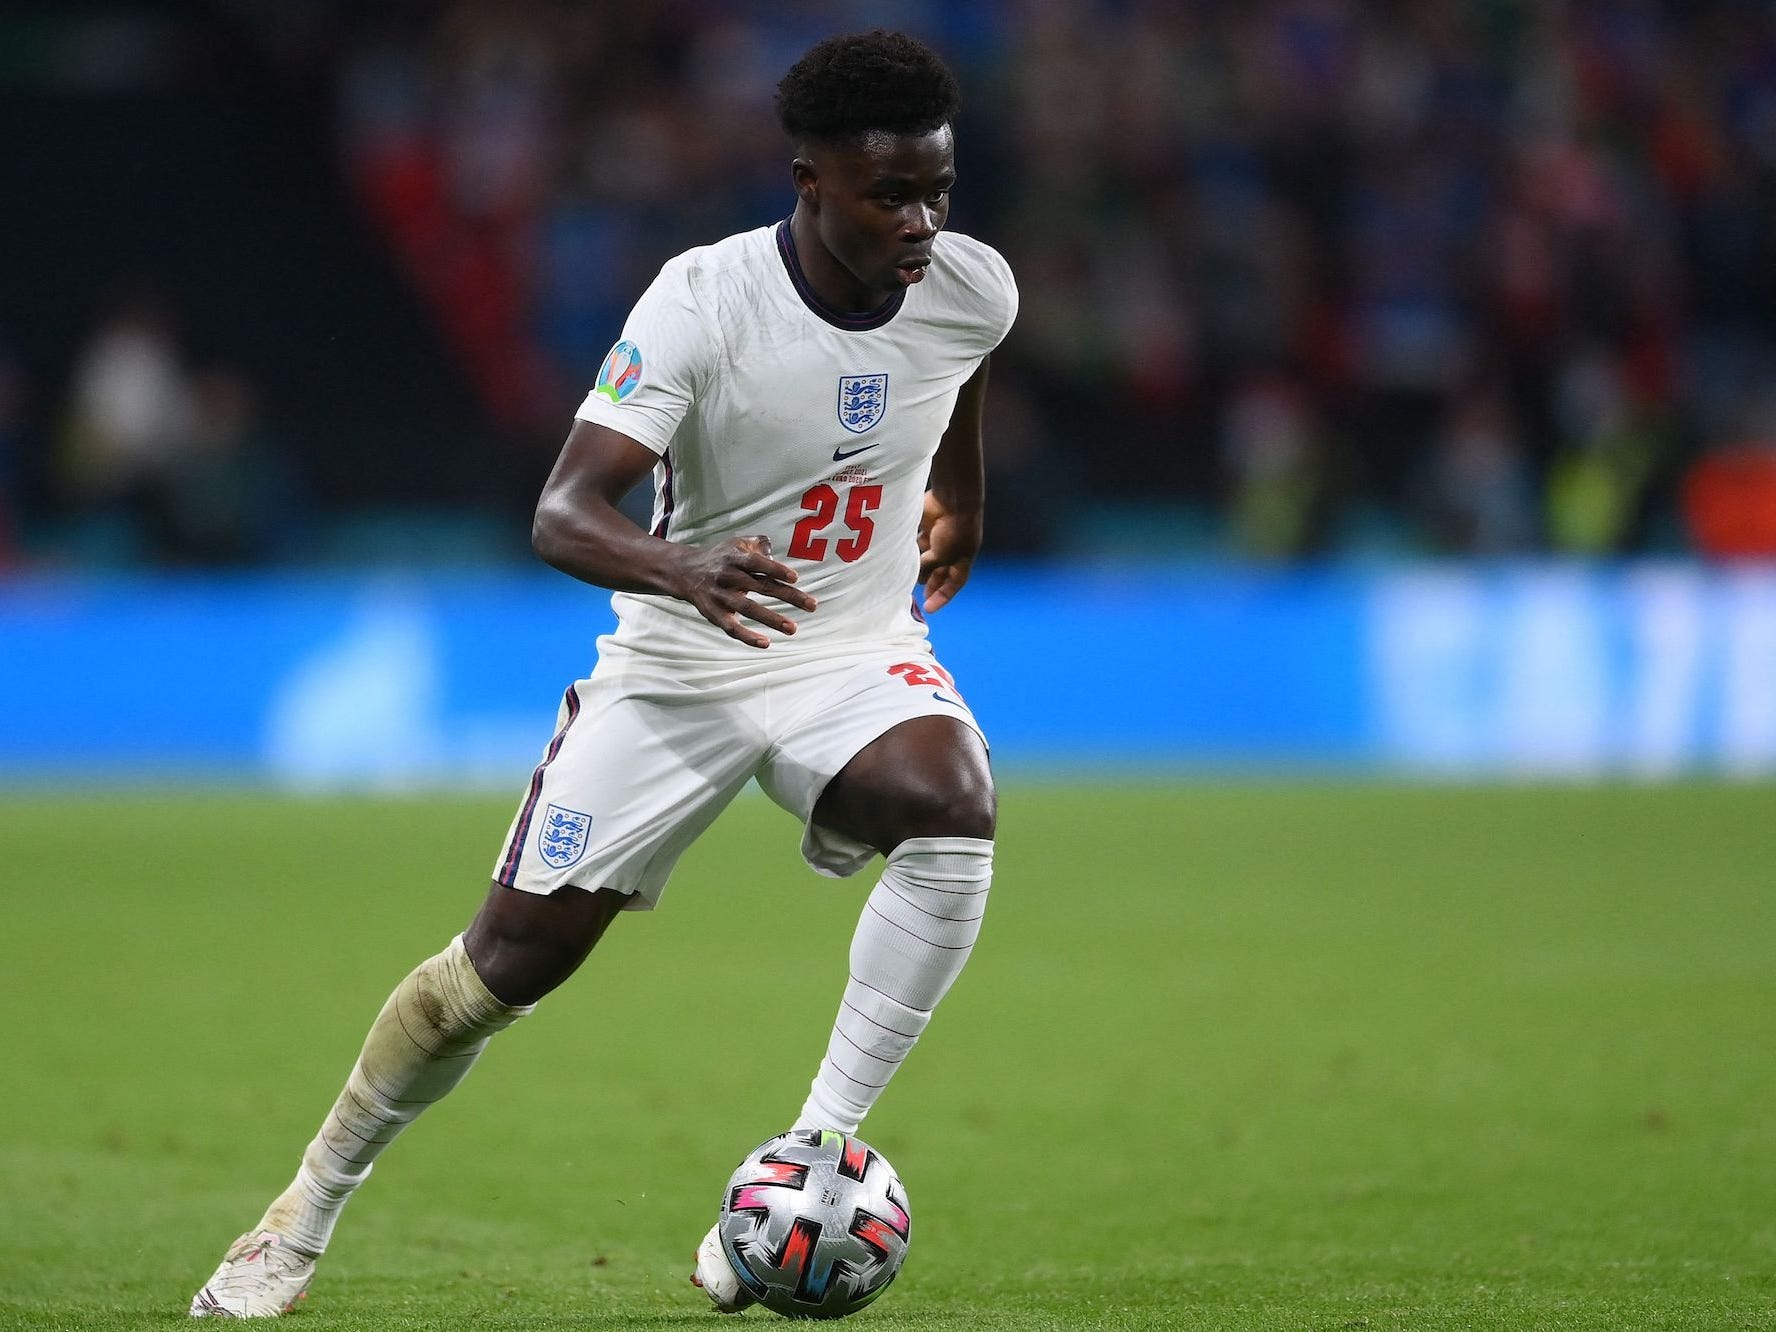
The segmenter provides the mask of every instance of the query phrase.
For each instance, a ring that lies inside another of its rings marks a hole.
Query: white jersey
[[[995,250],[962,234],[939,233],[925,277],[869,314],[853,316],[825,307],[803,276],[786,221],[689,251],[669,262],[636,305],[577,416],[628,436],[658,454],[653,532],[664,539],[702,545],[759,533],[770,537],[773,556],[794,568],[819,607],[811,614],[773,604],[799,622],[793,638],[768,633],[772,655],[923,639],[926,629],[911,596],[918,572],[917,532],[931,462],[963,384],[1011,327],[1018,299],[1009,268]],[[616,593],[617,643],[651,653],[708,659],[711,655],[760,660],[759,652],[727,637],[688,604],[673,597]]]

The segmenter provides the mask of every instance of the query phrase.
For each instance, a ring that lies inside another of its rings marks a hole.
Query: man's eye
[[[936,191],[928,197],[928,202],[934,205],[941,203],[947,196],[949,192],[948,188]]]
[[[904,201],[901,195],[883,195],[880,200],[884,206],[893,208],[901,206]]]

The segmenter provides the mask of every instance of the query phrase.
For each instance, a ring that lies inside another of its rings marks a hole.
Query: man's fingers
[[[750,646],[761,649],[768,648],[770,642],[769,638],[744,624],[741,617],[745,613],[744,606],[734,609],[721,609],[705,616],[728,636]]]
[[[748,629],[735,618],[730,616],[727,621],[719,625],[728,636],[754,648],[765,649],[769,648],[769,638]]]
[[[797,629],[796,623],[784,616],[750,599],[743,599],[738,606],[734,608],[734,613],[786,635],[793,635]]]
[[[800,577],[796,570],[769,557],[770,540],[763,536],[740,538],[736,544],[741,554],[733,562],[734,566],[750,580],[746,587],[747,591],[770,596],[788,603],[804,611],[813,611],[817,604],[814,598],[794,586]]]
[[[767,648],[772,640],[742,622],[749,621],[788,637],[797,631],[796,621],[754,599],[764,596],[806,613],[816,610],[816,599],[795,585],[799,576],[796,570],[771,558],[769,538],[760,535],[735,539],[725,547],[709,551],[711,559],[704,567],[702,588],[688,596],[708,620],[730,637],[755,648]]]
[[[787,583],[755,574],[750,590],[756,595],[765,595],[787,603],[803,611],[812,612],[817,608],[816,598],[804,591]]]
[[[769,645],[770,639],[745,625],[742,620],[748,620],[786,636],[793,636],[798,630],[793,620],[739,592],[725,591],[715,597],[715,606],[704,615],[731,637],[755,647],[763,648]]]
[[[966,566],[945,564],[935,566],[929,570],[924,582],[924,608],[927,613],[936,612],[951,601],[967,582],[968,570]]]
[[[754,557],[737,562],[738,579],[730,580],[724,576],[723,584],[736,590],[755,595],[767,595],[792,605],[804,611],[813,611],[818,603],[811,595],[794,586],[796,575],[794,571],[774,562]]]
[[[723,581],[723,590],[735,598],[768,597],[785,603],[803,612],[813,612],[817,606],[816,598],[797,588],[759,576],[748,575],[736,582]]]
[[[738,538],[735,545],[742,554],[739,564],[755,575],[787,583],[795,583],[799,576],[794,569],[771,558],[771,543],[767,535]]]
[[[787,584],[794,584],[800,579],[796,570],[763,555],[752,555],[742,558],[739,562],[740,567],[753,576]]]

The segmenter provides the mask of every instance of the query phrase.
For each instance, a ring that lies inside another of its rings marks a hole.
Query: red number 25
[[[840,494],[831,484],[819,483],[803,494],[800,506],[807,514],[796,523],[787,553],[794,558],[816,561],[825,559],[829,544],[827,537],[820,534],[832,525],[839,514]],[[881,506],[882,488],[879,484],[853,486],[847,490],[844,502],[844,525],[851,534],[831,543],[834,555],[846,563],[855,561],[868,549],[874,534],[874,521],[868,515]]]

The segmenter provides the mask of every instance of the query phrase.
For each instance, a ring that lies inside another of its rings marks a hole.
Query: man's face
[[[929,263],[932,243],[948,217],[950,189],[955,179],[952,129],[947,125],[921,136],[874,133],[838,144],[812,144],[793,167],[799,194],[815,207],[817,233],[826,249],[874,303],[921,280]]]

